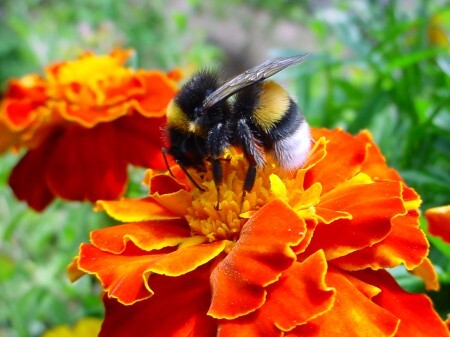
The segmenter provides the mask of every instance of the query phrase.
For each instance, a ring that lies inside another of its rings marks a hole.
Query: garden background
[[[450,61],[450,5],[445,1],[287,1],[200,1],[152,0],[100,1],[78,0],[69,2],[53,0],[3,0],[0,4],[0,82],[4,91],[9,78],[42,71],[43,67],[54,61],[73,59],[86,50],[105,54],[115,48],[133,48],[136,52],[131,66],[148,69],[156,68],[168,71],[180,67],[187,75],[204,65],[210,67],[223,66],[225,73],[231,76],[273,57],[311,52],[310,58],[302,65],[276,75],[296,100],[312,126],[341,127],[353,133],[369,128],[388,161],[423,198],[422,210],[436,206],[450,204]],[[66,268],[91,230],[113,223],[106,215],[93,212],[90,203],[56,201],[42,213],[29,210],[25,204],[16,200],[7,183],[9,174],[23,153],[4,153],[0,158],[0,336],[41,336],[47,329],[62,324],[72,324],[84,317],[102,317],[100,286],[92,279],[85,277],[73,285],[66,276]],[[450,247],[438,238],[429,236],[432,246],[430,255],[439,275],[441,291],[429,294],[443,318],[450,312]],[[400,269],[393,272],[403,287],[411,291],[425,291],[422,281]],[[143,196],[147,192],[141,184],[144,169],[129,168],[132,179],[127,192],[127,196]]]

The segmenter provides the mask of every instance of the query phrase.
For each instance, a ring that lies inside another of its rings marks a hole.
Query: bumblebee
[[[187,82],[169,104],[167,110],[166,136],[169,146],[163,149],[164,158],[169,153],[197,188],[204,190],[191,177],[185,168],[204,170],[205,159],[212,163],[213,177],[218,195],[217,209],[220,201],[220,192],[219,187],[222,183],[223,175],[221,160],[225,151],[232,146],[240,148],[249,164],[243,186],[243,196],[253,188],[258,168],[264,167],[266,155],[270,154],[283,170],[295,170],[302,166],[311,147],[311,139],[309,127],[297,105],[282,87],[268,78],[289,66],[301,63],[309,54],[269,60],[221,84],[217,71],[200,71]]]

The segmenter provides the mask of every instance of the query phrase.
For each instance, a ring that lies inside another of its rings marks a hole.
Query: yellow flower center
[[[275,199],[280,199],[289,204],[298,212],[308,217],[314,213],[314,206],[319,200],[320,191],[316,188],[314,193],[304,193],[303,186],[304,169],[296,172],[287,172],[282,170],[269,158],[264,168],[258,170],[253,188],[243,196],[243,186],[248,167],[248,163],[242,154],[237,154],[232,148],[222,161],[223,173],[223,182],[220,187],[220,200],[218,209],[216,209],[218,196],[212,173],[211,164],[207,162],[205,174],[199,173],[194,170],[189,171],[193,179],[205,187],[206,191],[202,191],[197,188],[193,188],[192,192],[193,201],[191,206],[188,210],[186,218],[194,235],[204,236],[210,242],[218,240],[229,240],[235,242],[239,237],[242,227],[251,215],[266,204]]]

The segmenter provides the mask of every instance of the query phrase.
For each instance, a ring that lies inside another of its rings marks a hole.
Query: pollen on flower
[[[282,171],[276,164],[269,162],[263,169],[259,170],[252,190],[243,196],[243,186],[248,167],[248,163],[242,154],[238,154],[233,150],[229,151],[222,162],[223,170],[223,182],[220,188],[220,200],[218,209],[216,209],[218,196],[211,169],[210,164],[206,162],[206,173],[199,173],[194,170],[189,170],[194,180],[201,182],[206,191],[202,191],[196,188],[192,189],[193,202],[187,213],[186,217],[192,230],[193,235],[204,235],[209,242],[220,240],[236,241],[239,237],[242,228],[250,215],[272,200],[279,197],[273,189],[270,177],[276,175],[281,183],[292,185],[288,182],[293,178],[293,174]]]

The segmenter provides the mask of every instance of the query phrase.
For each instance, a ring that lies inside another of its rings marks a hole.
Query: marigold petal
[[[91,106],[82,103],[93,99],[83,97],[77,97],[72,99],[68,98],[68,101],[57,101],[51,103],[51,107],[60,114],[63,119],[78,124],[83,128],[90,129],[100,124],[101,123],[113,121],[120,117],[127,115],[132,109],[131,105],[127,102],[121,103],[123,104],[104,107],[95,106],[92,102]],[[72,100],[80,101],[79,105],[70,104],[71,99]]]
[[[153,172],[149,173],[148,179],[149,191],[150,195],[157,193],[161,195],[175,193],[182,189],[185,189],[184,186],[171,176],[165,174],[161,174],[153,175]]]
[[[290,268],[285,271],[279,280],[268,288],[268,294],[266,302],[259,310],[249,315],[228,321],[224,320],[219,323],[219,337],[234,336],[237,330],[240,336],[280,337],[282,331],[288,331],[299,325],[303,324],[327,311],[332,307],[334,300],[334,290],[325,284],[325,276],[327,269],[326,259],[322,251],[318,251],[302,263],[295,262]]]
[[[205,264],[222,253],[227,246],[227,241],[216,241],[218,242],[206,243],[180,248],[154,263],[149,271],[150,272],[162,275],[171,276],[178,276],[184,274],[193,270],[200,266]]]
[[[160,117],[164,115],[168,104],[175,95],[177,91],[177,87],[174,81],[165,74],[158,71],[152,71],[138,70],[135,75],[141,82],[145,90],[145,94],[135,100],[139,103],[134,106],[140,113],[148,117]]]
[[[333,210],[328,209],[320,207],[316,207],[315,210],[316,210],[316,214],[320,222],[324,224],[329,224],[337,220],[344,219],[350,220],[352,219],[352,215],[350,213],[341,211]]]
[[[154,291],[154,296],[149,299],[136,303],[130,306],[126,306],[113,299],[104,296],[104,302],[106,310],[105,318],[99,337],[108,337],[138,336],[143,337],[184,337],[188,336],[203,337],[215,336],[217,329],[216,321],[206,314],[210,301],[209,274],[208,268],[202,267],[190,273],[175,278],[156,275],[152,277],[151,286]]]
[[[80,248],[78,268],[86,273],[95,274],[102,284],[109,297],[117,298],[120,303],[128,305],[143,300],[152,296],[154,292],[150,287],[147,280],[151,273],[160,273],[169,276],[179,276],[188,273],[205,264],[221,253],[226,246],[226,242],[216,242],[192,246],[180,249],[166,248],[149,252],[141,250],[136,246],[129,243],[123,251],[119,254],[101,250],[92,245],[83,244]]]
[[[437,236],[441,238],[448,243],[450,243],[450,205],[442,206],[433,208],[426,210],[425,214],[428,224],[428,230],[430,234]]]
[[[370,176],[375,180],[385,179],[387,180],[402,181],[402,179],[398,172],[394,169],[387,166],[386,161],[379,148],[373,140],[372,135],[366,130],[364,130],[354,137],[361,141],[366,143],[366,147],[367,151],[366,159],[363,164],[361,170]]]
[[[12,131],[2,120],[1,117],[1,109],[0,111],[0,154],[4,152],[15,145],[15,144],[19,142],[19,137],[17,133]]]
[[[428,297],[422,294],[412,294],[405,291],[399,286],[391,275],[384,270],[376,271],[367,270],[355,273],[359,278],[376,286],[382,290],[373,300],[376,303],[400,319],[400,324],[395,337],[405,337],[409,336],[426,337],[430,336],[437,337],[448,337],[449,333],[444,323],[437,313],[433,309],[432,302]]]
[[[279,329],[283,331],[287,331],[291,330],[296,326],[303,324],[321,315],[330,310],[334,302],[335,290],[326,284],[325,277],[327,270],[327,263],[323,251],[319,251],[300,263],[296,263],[282,275],[279,281],[272,285],[273,289],[269,289],[269,294],[263,309],[264,314],[271,318]]]
[[[69,278],[70,281],[73,282],[77,281],[80,278],[86,274],[78,268],[78,263],[79,259],[77,255],[67,267],[67,274]]]
[[[54,199],[54,195],[47,186],[45,178],[48,162],[48,155],[52,148],[45,147],[41,147],[33,150],[29,150],[13,169],[9,178],[9,184],[17,198],[20,200],[26,201],[30,207],[37,211],[41,211],[47,207],[52,201]]]
[[[264,288],[278,279],[282,271],[287,269],[295,261],[295,255],[292,250],[292,246],[299,244],[305,233],[305,222],[288,206],[279,200],[275,200],[261,208],[242,228],[241,235],[231,252],[216,266],[211,275],[212,293],[212,302],[208,314],[215,318],[221,318],[232,319],[249,313],[262,306],[265,300],[266,292]]]
[[[392,229],[391,219],[398,215],[407,213],[402,200],[402,187],[400,182],[377,182],[377,183],[357,185],[350,184],[344,189],[334,190],[322,196],[319,207],[348,213],[352,215],[352,219],[340,219],[328,224],[320,224],[316,227],[313,239],[307,251],[312,252],[319,249],[324,249],[328,259],[334,259],[372,245],[384,239]]]
[[[309,245],[314,235],[314,232],[318,222],[316,219],[305,219],[306,228],[306,232],[302,241],[293,249],[295,253],[300,255],[300,254],[305,252],[305,251]]]
[[[318,137],[314,143],[314,144],[303,166],[303,169],[300,169],[299,172],[306,173],[310,168],[314,166],[321,161],[326,157],[327,153],[326,147],[329,141],[324,137]],[[302,173],[302,177],[301,186],[303,186],[303,182],[304,176]],[[317,130],[314,128],[310,129],[313,130]]]
[[[154,118],[146,118],[138,114],[134,114],[120,118],[113,122],[117,132],[117,138],[121,140],[118,144],[123,157],[127,159],[132,165],[160,170],[166,169],[161,149],[163,146],[162,128],[166,121],[166,117]]]
[[[392,230],[385,239],[378,243],[334,260],[333,263],[346,270],[358,270],[370,267],[371,269],[392,268],[402,263],[409,269],[415,268],[423,259],[427,255],[429,246],[425,235],[420,228],[413,228],[408,221],[407,216],[401,216],[393,225]]]
[[[128,242],[131,242],[141,249],[147,251],[162,249],[162,248],[175,246],[183,242],[185,239],[190,237],[190,231],[184,220],[173,220],[169,221],[158,221],[140,222],[118,225],[95,230],[90,233],[90,237],[92,244],[101,250],[117,254],[122,253],[125,249]]]
[[[400,321],[388,311],[375,304],[355,287],[352,282],[347,279],[345,275],[337,271],[328,271],[326,281],[328,285],[336,289],[336,298],[333,306],[331,310],[304,325],[298,327],[289,333],[285,334],[286,337],[302,337],[307,336],[322,337],[335,336],[341,334],[350,337],[389,337],[394,336]]]
[[[173,248],[163,250],[149,253],[141,250],[132,244],[128,244],[126,249],[120,254],[115,254],[101,250],[90,244],[82,244],[80,248],[78,266],[80,270],[86,273],[95,275],[100,281],[105,292],[107,292],[109,297],[117,298],[122,303],[128,305],[132,304],[150,297],[153,295],[153,291],[147,287],[147,283],[143,276],[154,261],[173,250]]]
[[[337,259],[333,261],[335,265],[347,270],[358,270],[370,267],[371,269],[392,268],[397,266],[403,263],[407,269],[412,269],[419,265],[428,253],[429,245],[425,235],[419,227],[418,216],[419,218],[418,208],[420,204],[420,197],[411,189],[402,184],[402,193],[403,203],[408,211],[406,214],[396,216],[391,220],[392,226],[392,230],[384,240],[371,246]]]
[[[440,291],[440,286],[437,273],[432,263],[429,258],[425,258],[415,269],[411,270],[412,274],[422,279],[425,284],[426,290],[431,291],[431,290],[436,291]]]
[[[366,147],[365,143],[354,138],[354,137],[340,129],[333,130],[319,129],[312,129],[312,134],[314,139],[318,139],[322,136],[326,137],[328,141],[326,148],[326,156],[319,162],[308,170],[305,177],[305,188],[316,182],[321,182],[324,193],[331,190],[339,184],[348,180],[360,172],[361,168],[366,156]]]
[[[100,200],[96,202],[96,211],[105,211],[110,217],[123,222],[131,222],[155,220],[163,220],[178,219],[182,217],[173,213],[164,207],[151,197],[146,197],[148,198],[134,199],[123,198],[117,201],[112,201]]]
[[[116,150],[117,142],[113,126],[108,123],[102,123],[91,129],[84,129],[75,125],[67,129],[58,140],[53,153],[49,160],[46,178],[53,193],[69,200],[88,200],[92,202],[103,199],[116,199],[124,192],[127,180],[127,163]]]
[[[185,190],[180,190],[173,193],[169,193],[160,195],[159,193],[152,194],[152,198],[162,205],[164,207],[174,214],[181,216],[185,216],[187,212],[187,209],[191,206],[192,202],[192,194]]]

